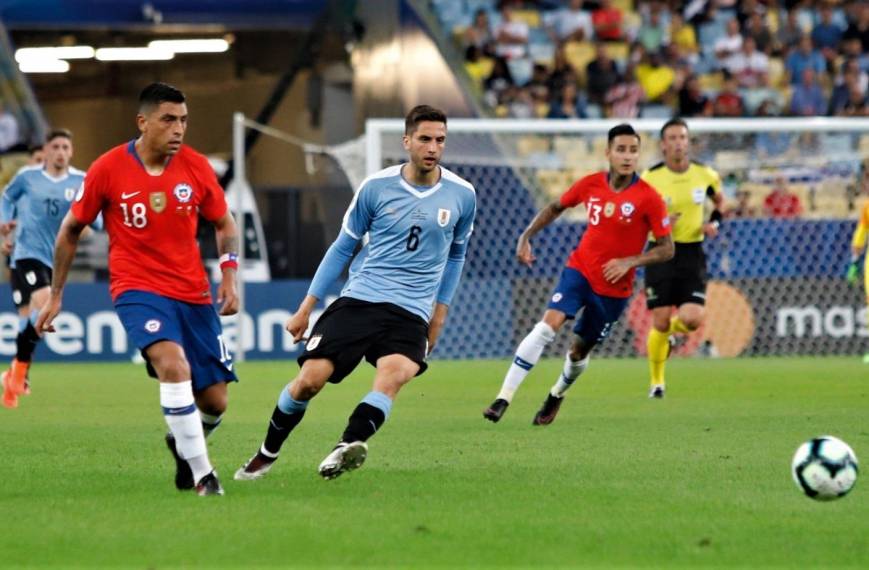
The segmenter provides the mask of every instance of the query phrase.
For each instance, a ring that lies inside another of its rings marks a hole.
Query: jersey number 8
[[[134,203],[131,208],[128,208],[128,204],[124,203],[120,203],[124,218],[124,225],[140,229],[144,228],[147,225],[146,208],[145,204],[141,203]]]

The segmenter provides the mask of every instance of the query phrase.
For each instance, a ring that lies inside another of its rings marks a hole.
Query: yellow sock
[[[692,332],[685,323],[680,320],[678,316],[673,316],[670,321],[670,326],[669,333],[688,333]]]
[[[647,350],[650,374],[650,385],[664,384],[664,373],[669,347],[669,333],[661,332],[652,327],[648,335],[647,342]]]

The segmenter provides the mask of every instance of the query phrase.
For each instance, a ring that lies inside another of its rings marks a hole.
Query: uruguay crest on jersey
[[[449,224],[451,213],[449,209],[438,208],[438,215],[437,220],[440,227],[445,227]]]

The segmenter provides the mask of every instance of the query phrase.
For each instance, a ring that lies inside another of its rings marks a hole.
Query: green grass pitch
[[[497,426],[482,420],[481,411],[496,394],[508,361],[434,362],[429,372],[404,389],[385,428],[370,441],[369,459],[362,469],[333,481],[321,481],[315,469],[339,436],[354,405],[370,388],[372,369],[365,364],[340,386],[329,386],[312,404],[270,475],[258,482],[234,482],[231,474],[257,449],[280,387],[296,372],[293,362],[240,364],[241,383],[231,387],[230,410],[209,445],[227,494],[222,498],[201,498],[174,490],[156,385],[134,364],[36,365],[32,371],[33,393],[14,411],[0,409],[0,567],[372,567],[792,567],[869,567],[869,482],[860,480],[851,495],[830,504],[805,499],[790,479],[790,459],[800,442],[827,432],[848,441],[861,459],[869,459],[869,370],[854,358],[796,358],[792,359],[672,360],[666,400],[647,400],[646,361],[597,359],[569,394],[555,424],[535,428],[530,421],[561,366],[558,360],[544,360],[534,369],[503,420]]]

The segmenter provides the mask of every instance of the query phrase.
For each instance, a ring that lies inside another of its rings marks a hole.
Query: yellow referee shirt
[[[707,198],[721,193],[721,180],[717,172],[711,168],[700,163],[692,162],[685,172],[678,173],[671,170],[662,162],[643,172],[641,178],[655,188],[664,199],[670,216],[679,215],[673,226],[673,240],[677,243],[691,243],[702,242],[704,238],[703,226],[706,221],[704,217],[704,206]]]
[[[869,201],[862,206],[858,224],[852,238],[852,250],[863,252],[867,241],[867,234],[869,234]],[[869,300],[869,273],[864,266],[864,290]]]

